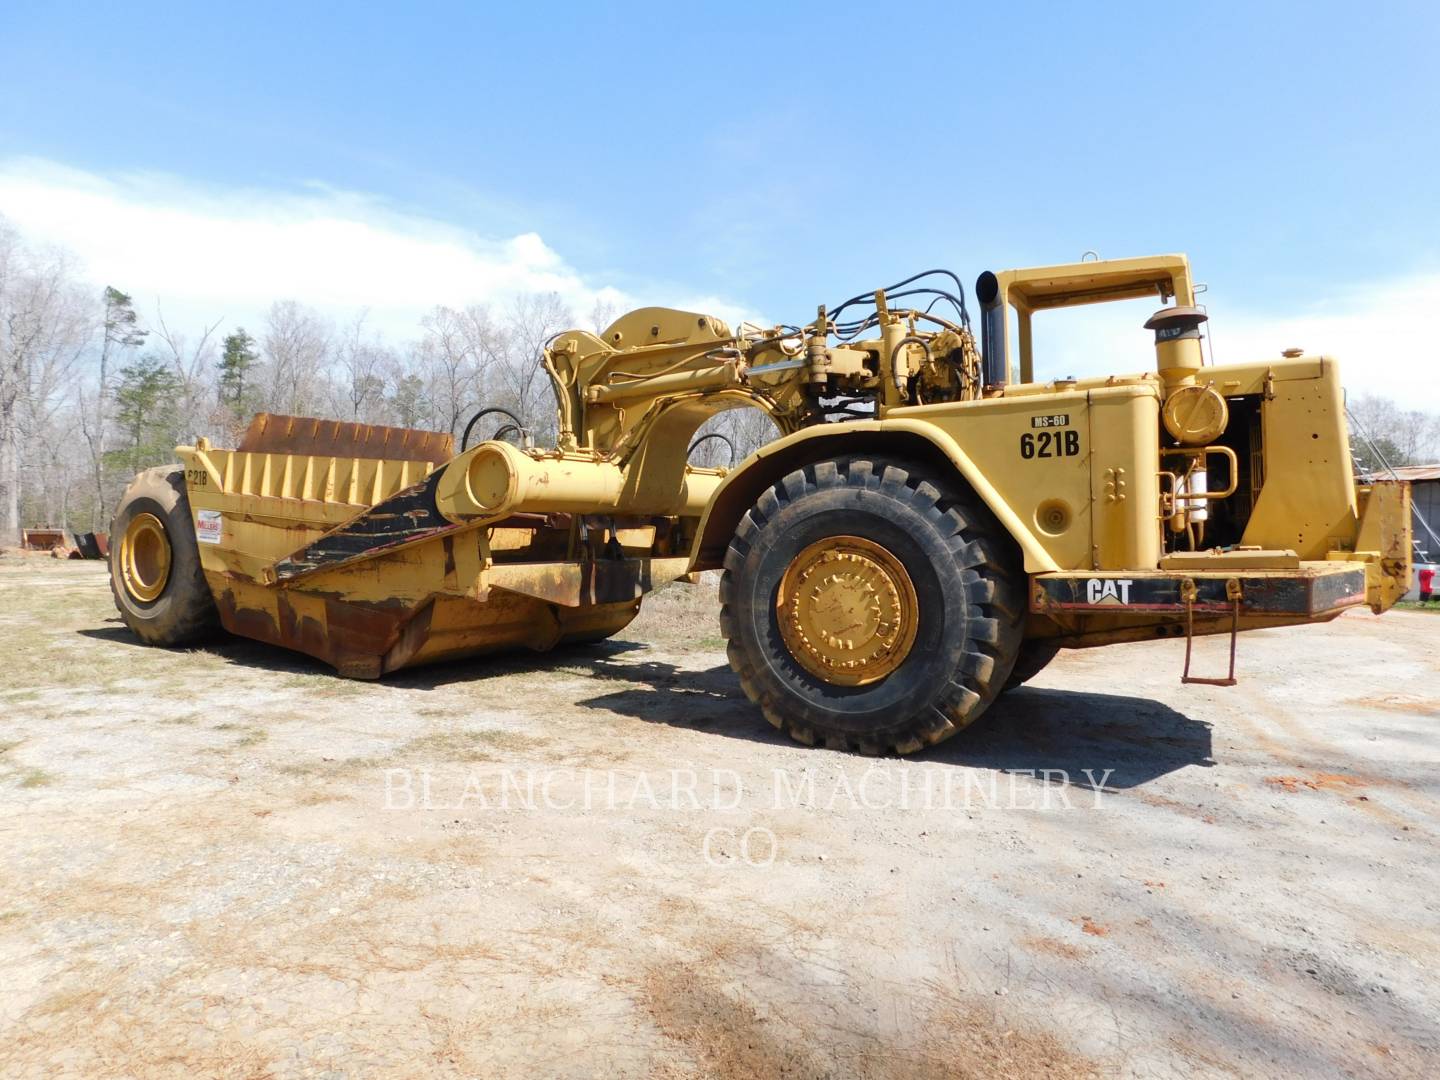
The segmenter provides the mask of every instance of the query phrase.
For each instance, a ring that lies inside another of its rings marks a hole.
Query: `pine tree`
[[[175,418],[176,398],[182,387],[180,379],[162,361],[152,356],[145,356],[121,370],[120,379],[113,396],[117,425],[127,434],[128,446],[106,455],[112,462],[132,472],[170,458],[173,450],[170,437]]]
[[[220,403],[228,406],[237,417],[242,416],[247,412],[254,393],[253,387],[247,384],[247,376],[260,363],[254,339],[241,327],[224,339],[224,351],[218,366]]]
[[[108,285],[103,294],[105,313],[105,338],[107,343],[124,348],[135,347],[142,344],[149,332],[138,329],[138,316],[134,310],[132,297]]]
[[[97,527],[103,522],[106,503],[106,478],[105,465],[109,454],[107,448],[107,405],[111,392],[111,360],[123,351],[136,348],[143,343],[149,332],[138,328],[138,316],[134,310],[132,297],[109,285],[103,292],[103,334],[99,362],[99,382],[93,418],[85,416],[82,404],[82,424],[90,448],[96,496],[93,524]]]

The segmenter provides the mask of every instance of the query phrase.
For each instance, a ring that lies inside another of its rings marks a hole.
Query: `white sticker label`
[[[207,510],[199,510],[197,516],[197,540],[202,543],[219,544],[222,539],[223,520],[221,511]]]

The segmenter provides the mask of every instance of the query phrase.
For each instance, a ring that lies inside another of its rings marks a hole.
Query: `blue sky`
[[[542,5],[418,4],[77,5],[10,1],[0,28],[0,210],[30,236],[76,247],[97,274],[125,276],[132,249],[137,292],[169,293],[183,307],[196,278],[230,281],[211,253],[158,244],[148,265],[131,232],[104,247],[64,199],[104,194],[110,216],[163,207],[246,221],[324,216],[430,242],[430,248],[392,248],[392,261],[450,245],[479,252],[495,272],[436,299],[491,299],[507,277],[507,244],[534,233],[544,246],[533,256],[586,298],[607,289],[639,302],[711,301],[713,306],[794,321],[833,299],[940,264],[971,280],[981,269],[1068,260],[1091,248],[1109,256],[1185,250],[1209,288],[1219,347],[1227,307],[1238,323],[1382,310],[1397,290],[1428,290],[1440,271],[1440,4],[1407,4],[1081,5]],[[314,281],[313,303],[385,305],[385,297]],[[159,251],[187,264],[176,282],[155,275]],[[215,316],[248,315],[259,291]],[[310,279],[281,277],[275,284],[300,293]],[[71,192],[40,208],[44,188]],[[381,267],[369,275],[381,292],[389,279]]]

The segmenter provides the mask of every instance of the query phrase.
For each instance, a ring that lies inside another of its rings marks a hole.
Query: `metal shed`
[[[1412,507],[1414,514],[1414,536],[1419,550],[1426,553],[1430,562],[1440,562],[1440,464],[1430,464],[1396,467],[1393,471],[1395,478],[1410,482]],[[1389,478],[1389,471],[1382,474],[1377,474],[1377,478]]]

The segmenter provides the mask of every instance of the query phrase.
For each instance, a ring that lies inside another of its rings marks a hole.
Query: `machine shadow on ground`
[[[1031,687],[1026,686],[1002,695],[972,727],[921,755],[920,759],[1008,771],[1064,770],[1073,786],[1096,787],[1107,769],[1113,770],[1103,783],[1107,791],[1138,787],[1186,767],[1213,767],[1211,725],[1191,718],[1161,702],[1133,696]]]
[[[1061,770],[1073,785],[1092,788],[1103,778],[1106,790],[1135,788],[1188,766],[1213,766],[1211,725],[1194,720],[1158,701],[1123,695],[1023,687],[1004,695],[969,729],[934,748],[918,754],[913,760],[1003,771]],[[773,730],[745,698],[728,664],[701,671],[686,670],[664,662],[597,656],[585,662],[595,676],[641,685],[579,700],[577,705],[738,739],[786,745],[790,742]]]
[[[385,675],[381,681],[385,686],[416,690],[430,690],[452,684],[567,668],[595,659],[650,647],[642,643],[612,640],[602,642],[562,646],[543,654],[519,648],[407,669]],[[233,664],[263,671],[342,679],[329,664],[306,654],[221,632],[193,648],[170,648],[145,644],[117,618],[108,618],[104,627],[87,627],[74,631],[80,636],[111,645],[123,645],[152,652],[159,651],[180,655],[196,652],[212,655]]]
[[[1005,694],[970,728],[913,760],[1008,772],[1063,771],[1071,785],[1089,789],[1103,780],[1106,790],[1132,789],[1184,768],[1213,766],[1211,727],[1154,700],[1124,695],[1026,687]],[[732,670],[724,663],[701,671],[643,657],[650,645],[613,638],[604,642],[563,647],[547,653],[511,652],[406,670],[384,677],[384,686],[423,691],[458,683],[561,671],[620,685],[616,689],[577,699],[576,706],[734,739],[783,746],[790,745],[746,699]],[[320,661],[282,649],[233,637],[219,637],[202,649],[231,663],[276,672],[324,676],[332,670]],[[80,635],[107,643],[149,649],[116,620],[115,625],[77,630]]]

